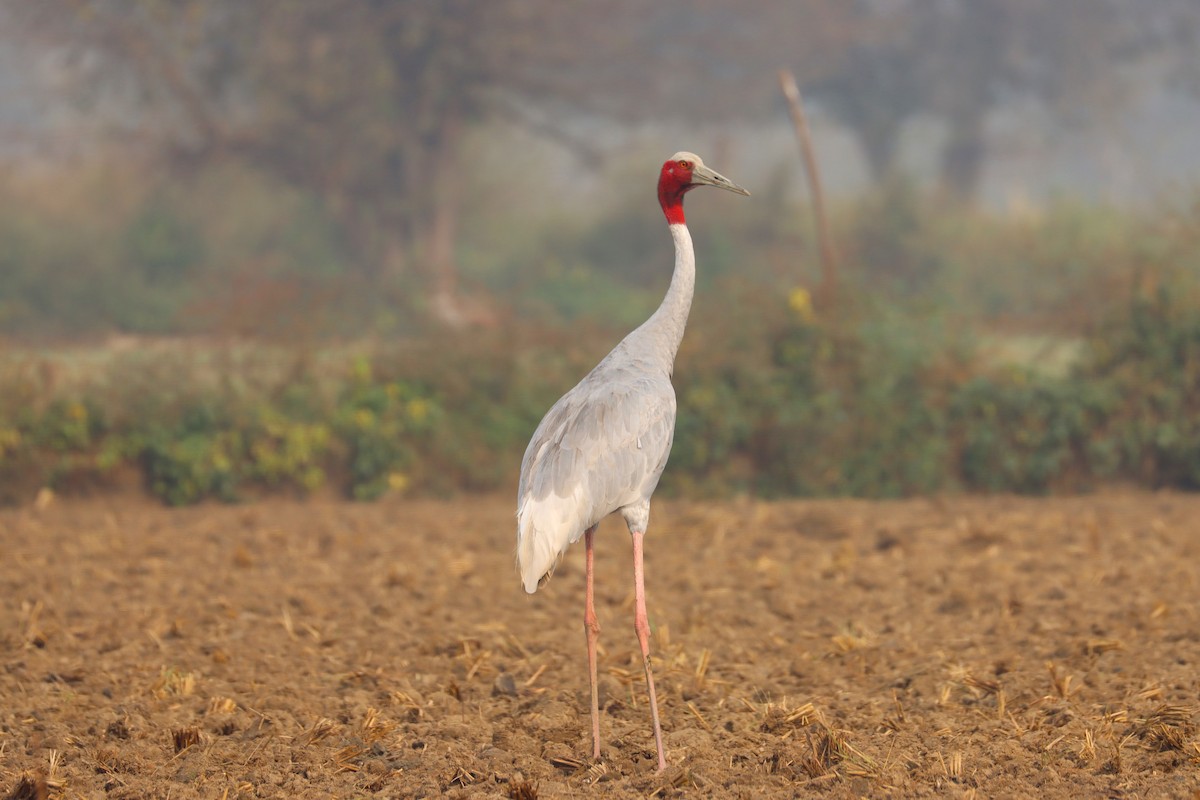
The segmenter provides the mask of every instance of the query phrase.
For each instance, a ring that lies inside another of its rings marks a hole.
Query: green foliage
[[[611,274],[579,264],[564,266],[551,262],[544,265],[543,279],[536,283],[520,301],[520,306],[535,315],[568,324],[587,319],[604,319],[610,324],[633,328],[648,316],[661,298],[660,294],[620,284]]]
[[[375,500],[390,489],[403,490],[412,481],[407,471],[414,461],[413,439],[427,434],[439,421],[440,411],[436,403],[414,386],[401,381],[375,381],[370,361],[361,358],[355,362],[351,378],[343,391],[334,414],[333,427],[348,450],[349,492],[358,500]]]
[[[302,332],[301,348],[154,339],[143,348],[83,349],[44,356],[0,354],[0,501],[19,500],[43,484],[64,492],[136,474],[154,495],[173,505],[281,492],[303,495],[330,489],[366,501],[388,494],[511,491],[526,442],[545,410],[656,304],[669,274],[670,243],[656,218],[619,211],[547,236],[547,252],[524,273],[517,257],[540,242],[509,237],[507,252],[476,251],[499,288],[497,304],[509,303],[519,317],[488,331],[406,338],[386,350],[322,345],[316,330],[371,329],[376,312],[403,319],[377,285],[365,282],[353,292],[335,281],[345,250],[321,205],[308,196],[269,192],[252,174],[203,175],[196,204],[143,187],[73,228],[61,216],[35,213],[1,193],[0,250],[0,330],[36,329],[44,315],[96,331],[98,314],[127,328],[166,329],[181,307],[236,331]],[[1042,492],[1085,489],[1110,481],[1200,489],[1200,236],[1194,209],[1158,220],[1063,203],[1038,216],[987,217],[948,207],[902,182],[835,214],[845,262],[838,314],[816,316],[808,291],[794,284],[809,243],[775,211],[730,213],[697,228],[701,267],[692,321],[677,363],[678,435],[662,491],[679,495],[844,495],[890,497],[941,491]],[[317,322],[315,310],[332,309],[355,322]],[[238,266],[210,263],[212,252],[231,253]],[[240,186],[229,209],[217,202],[228,186]]]
[[[1107,444],[1096,433],[1115,403],[1108,387],[1089,381],[1066,381],[1016,372],[1004,378],[974,378],[956,392],[950,410],[954,428],[961,431],[959,470],[963,484],[973,490],[1043,493],[1054,488],[1081,488],[1087,485],[1089,476],[1110,477],[1112,468],[1105,456]]]
[[[31,445],[56,452],[63,453],[88,448],[96,437],[103,433],[105,426],[102,412],[92,400],[60,399],[52,400],[38,415],[28,410],[21,414]]]
[[[815,323],[804,306],[787,306],[750,284],[723,296],[755,311],[753,318],[714,315],[710,299],[696,309],[710,324],[698,327],[679,358],[677,442],[662,488],[673,494],[845,495],[887,497],[956,490],[1037,493],[1091,488],[1111,479],[1195,490],[1200,485],[1200,307],[1165,289],[1114,317],[1085,346],[1076,367],[1062,374],[980,361],[967,339],[936,317],[920,321],[887,307],[863,306],[833,327]],[[373,500],[389,492],[443,493],[511,489],[525,444],[543,412],[603,353],[533,330],[514,338],[450,338],[439,344],[365,356],[341,355],[330,368],[310,359],[272,373],[259,358],[213,358],[226,369],[216,385],[183,382],[131,414],[128,405],[145,390],[105,395],[117,384],[100,382],[42,402],[21,402],[0,406],[0,474],[15,479],[30,475],[66,491],[90,474],[94,480],[129,466],[141,471],[149,491],[169,504],[235,500],[257,492],[312,493],[330,484],[356,499]],[[7,396],[20,399],[39,392],[13,375]]]
[[[904,329],[895,321],[844,332],[823,328],[798,315],[779,308],[769,349],[739,359],[736,353],[714,373],[697,364],[698,374],[681,369],[682,377],[677,442],[672,464],[696,480],[706,477],[709,491],[732,479],[726,489],[752,489],[770,496],[845,494],[896,496],[940,488],[944,475],[946,443],[939,393],[945,391],[929,374],[941,354],[926,349],[927,333]]]
[[[308,423],[288,418],[282,409],[264,405],[259,409],[250,427],[247,445],[247,478],[272,489],[289,487],[303,494],[311,493],[324,485],[326,477],[324,465],[328,458],[334,434],[329,425],[322,423]]]
[[[1081,374],[1104,384],[1122,400],[1108,421],[1106,432],[1107,450],[1123,473],[1144,484],[1200,490],[1200,306],[1179,303],[1180,290],[1174,292],[1163,286],[1153,298],[1136,299],[1122,324],[1105,325],[1091,343]]]
[[[203,244],[198,232],[172,209],[160,201],[151,201],[131,223],[125,235],[125,245],[132,263],[140,269],[147,281],[153,284],[164,284],[175,283],[185,278],[187,270],[198,264],[203,258]]]
[[[937,285],[944,268],[945,252],[936,245],[937,239],[930,229],[937,218],[935,210],[928,207],[911,181],[893,178],[862,200],[850,218],[847,235],[853,251],[853,263],[860,265],[859,278],[870,285],[887,287],[891,295],[911,299],[927,293]]]
[[[172,505],[190,504],[212,496],[230,503],[237,498],[238,470],[245,451],[243,438],[222,404],[214,398],[205,398],[185,407],[177,420],[150,425],[146,430],[130,432],[137,442],[148,487],[153,494]]]
[[[235,431],[224,431],[219,433],[183,432],[177,435],[163,434],[150,436],[143,449],[143,462],[149,488],[152,493],[171,505],[185,505],[212,497],[228,502],[236,501],[238,481],[237,465],[244,452],[243,442]]]
[[[380,288],[345,278],[345,233],[317,197],[223,163],[170,182],[136,171],[96,168],[83,173],[0,184],[0,334],[23,338],[93,337],[111,332],[170,333],[237,329],[241,332],[279,334],[280,318],[298,306],[323,302],[338,310],[320,316],[310,313],[290,322],[289,336],[332,329],[360,332],[378,318]]]

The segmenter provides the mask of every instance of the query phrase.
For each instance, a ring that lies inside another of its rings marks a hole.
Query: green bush
[[[953,427],[961,432],[958,469],[965,487],[975,490],[1044,493],[1054,489],[1077,489],[1089,486],[1093,476],[1110,477],[1113,471],[1110,459],[1103,458],[1107,442],[1097,434],[1116,400],[1105,385],[1085,380],[1061,380],[1015,373],[1006,378],[979,377],[968,382],[954,396],[950,410]]]
[[[1087,489],[1114,480],[1181,489],[1200,489],[1200,309],[1185,291],[1165,289],[1113,316],[1084,345],[1075,368],[1052,372],[978,358],[972,342],[935,317],[919,321],[895,308],[863,303],[835,325],[817,324],[804,304],[789,304],[749,284],[725,295],[755,314],[711,316],[687,338],[676,377],[678,414],[675,450],[663,482],[664,494],[719,496],[748,491],[767,496],[845,495],[887,497],[955,490],[1034,493]],[[330,364],[311,357],[275,368],[264,355],[204,353],[190,367],[168,352],[159,366],[141,359],[129,375],[121,364],[55,396],[52,381],[38,382],[36,368],[9,374],[0,405],[0,470],[8,502],[29,496],[29,482],[67,491],[129,468],[140,470],[149,491],[169,504],[236,499],[264,492],[310,493],[332,484],[356,499],[371,500],[390,492],[445,493],[511,489],[528,436],[551,403],[589,370],[610,338],[600,332],[574,338],[534,328],[510,337],[450,337],[440,343],[357,357],[342,354]],[[705,299],[696,310],[704,316],[714,301]]]
[[[60,453],[64,453],[87,449],[106,428],[102,412],[92,399],[59,399],[52,400],[38,415],[29,410],[22,413],[24,427],[33,446]]]
[[[207,398],[186,407],[175,424],[151,423],[146,429],[130,431],[130,436],[137,441],[149,491],[171,505],[185,505],[212,497],[229,502],[236,500],[240,476],[239,471],[245,456],[244,440],[234,424],[230,411],[218,398]]]
[[[229,502],[237,501],[239,477],[237,468],[244,452],[244,446],[239,435],[232,430],[214,434],[190,433],[150,436],[143,449],[143,462],[149,489],[154,495],[171,505],[184,505],[198,502],[207,498],[214,498]]]
[[[355,499],[374,500],[391,490],[404,490],[411,482],[410,469],[415,460],[414,439],[425,435],[439,422],[440,410],[435,402],[413,385],[400,381],[375,381],[370,361],[359,359],[334,411],[333,427],[348,451],[348,490]]]
[[[322,487],[326,479],[325,465],[329,458],[333,435],[332,427],[323,423],[310,423],[291,419],[280,409],[263,405],[257,410],[247,433],[247,462],[246,478],[271,489],[291,488],[301,494],[309,494]]]
[[[330,487],[364,501],[387,494],[512,491],[525,445],[543,413],[658,303],[671,269],[670,243],[648,197],[577,219],[564,210],[513,233],[514,214],[474,227],[462,245],[464,287],[474,278],[491,285],[498,326],[481,331],[420,330],[422,265],[386,279],[355,269],[353,243],[322,200],[231,165],[169,187],[98,173],[66,200],[48,183],[39,199],[0,186],[0,332],[13,336],[97,335],[118,330],[271,334],[299,346],[272,347],[252,338],[226,346],[202,337],[123,350],[98,348],[40,356],[0,350],[0,501],[21,500],[42,484],[67,491],[137,472],[154,495],[173,505],[278,492],[306,495]],[[818,316],[802,283],[816,272],[815,246],[782,185],[768,188],[774,203],[695,210],[699,272],[693,318],[676,366],[677,436],[662,492],[679,495],[846,495],[888,497],[947,491],[1045,492],[1085,489],[1110,481],[1200,490],[1200,235],[1195,206],[1148,215],[1070,203],[1005,217],[956,208],[900,180],[831,210],[842,259],[839,306]],[[388,347],[345,347],[321,336],[387,332]],[[1038,349],[1054,344],[1055,364],[1039,363]]]
[[[1107,452],[1121,474],[1137,482],[1153,486],[1200,489],[1200,307],[1183,304],[1177,299],[1183,292],[1172,293],[1165,285],[1153,297],[1135,300],[1124,320],[1104,326],[1089,344],[1086,359],[1080,370],[1080,379],[1101,383],[1121,400],[1113,407],[1104,432]]]
[[[946,392],[937,365],[947,354],[930,349],[929,330],[905,325],[885,313],[871,315],[858,330],[830,331],[801,320],[781,331],[775,342],[776,374],[767,424],[758,435],[765,451],[755,459],[762,464],[759,489],[770,495],[846,494],[876,496],[899,496],[944,488],[946,479],[944,468],[946,445],[941,395]]]
[[[196,229],[159,198],[154,198],[130,224],[125,234],[125,246],[132,264],[141,270],[146,280],[152,284],[178,283],[186,278],[188,270],[198,265],[203,259],[203,240]]]

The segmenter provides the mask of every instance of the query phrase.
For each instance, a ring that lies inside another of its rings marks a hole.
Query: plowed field
[[[534,596],[524,595],[513,564],[514,516],[509,499],[354,504],[276,501],[170,510],[131,498],[58,501],[0,513],[0,798],[497,797],[886,797],[1193,798],[1200,792],[1200,496],[1113,493],[1072,499],[957,498],[879,503],[857,501],[657,503],[646,543],[647,589],[669,770],[657,775],[634,630],[629,539],[618,517],[605,522],[597,538],[597,606],[601,623],[603,762],[591,764],[582,604],[582,546],[572,551],[551,582]]]

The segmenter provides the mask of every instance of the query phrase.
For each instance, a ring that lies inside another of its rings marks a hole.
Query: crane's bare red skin
[[[658,199],[669,224],[685,224],[683,201],[685,193],[696,186],[692,182],[693,165],[690,161],[668,160],[663,164],[658,185]]]

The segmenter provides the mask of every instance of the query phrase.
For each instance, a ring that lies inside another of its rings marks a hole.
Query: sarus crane
[[[679,151],[661,166],[657,193],[675,248],[674,272],[662,303],[646,322],[625,337],[587,376],[555,403],[538,426],[523,456],[517,503],[517,562],[526,592],[533,594],[550,576],[570,544],[585,538],[585,626],[591,698],[593,758],[600,759],[596,645],[599,629],[594,607],[593,576],[593,539],[598,523],[611,512],[621,512],[632,538],[635,599],[635,629],[643,659],[659,772],[666,766],[649,650],[649,633],[643,575],[643,538],[648,527],[651,497],[668,460],[673,441],[677,404],[671,378],[692,302],[695,283],[695,255],[683,208],[684,194],[699,186],[715,186],[744,196],[750,193],[711,169],[695,154]]]

